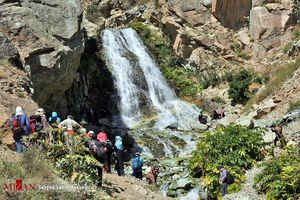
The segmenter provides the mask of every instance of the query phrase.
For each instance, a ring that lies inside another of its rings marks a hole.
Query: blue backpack
[[[142,162],[140,162],[140,158],[138,157],[137,157],[133,159],[132,162],[132,169],[135,170],[142,168]]]

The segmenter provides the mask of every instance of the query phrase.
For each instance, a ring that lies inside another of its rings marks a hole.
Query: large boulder
[[[0,31],[0,59],[8,60],[16,58],[18,56],[18,52],[15,46],[10,42],[6,36],[4,36]]]
[[[76,75],[76,71],[80,61],[80,56],[84,49],[83,30],[81,25],[82,17],[82,11],[81,4],[76,0],[71,1],[49,0],[41,0],[37,1],[31,0],[23,0],[19,1],[5,1],[0,4],[0,29],[10,42],[14,44],[19,53],[22,63],[31,79],[35,90],[34,99],[41,105],[49,109],[54,107],[64,93],[71,85]]]
[[[252,2],[248,0],[212,0],[212,12],[217,19],[226,27],[236,30],[244,26],[244,25],[247,21],[247,15],[248,17],[252,6]]]
[[[262,58],[265,57],[267,50],[272,48],[281,46],[285,44],[289,39],[292,31],[289,27],[295,24],[295,21],[293,16],[288,9],[289,8],[284,8],[282,4],[271,3],[266,5],[265,7],[255,7],[251,9],[250,14],[250,37],[254,40],[256,44],[253,48],[253,52],[258,56]]]

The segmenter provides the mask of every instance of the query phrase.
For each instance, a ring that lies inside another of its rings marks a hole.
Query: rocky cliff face
[[[11,45],[6,45],[6,51],[11,52],[7,54],[5,52],[6,57],[14,57],[18,54],[22,63],[32,82],[32,86],[35,90],[33,98],[42,106],[47,109],[54,107],[64,93],[71,85],[76,75],[76,71],[80,61],[80,56],[84,48],[83,34],[83,30],[81,26],[82,16],[82,11],[81,4],[75,0],[70,1],[50,0],[35,1],[31,0],[12,1],[0,0],[0,29],[2,41],[10,41]]]

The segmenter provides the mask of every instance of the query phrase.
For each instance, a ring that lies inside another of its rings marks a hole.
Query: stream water
[[[149,53],[141,40],[133,29],[128,28],[119,30],[104,30],[102,33],[102,42],[105,54],[106,60],[114,79],[114,86],[117,92],[113,96],[114,101],[118,111],[113,118],[114,124],[131,129],[130,134],[133,135],[139,146],[143,147],[143,156],[147,158],[160,158],[164,157],[172,158],[179,157],[186,158],[196,147],[196,140],[199,139],[199,133],[191,131],[191,124],[197,122],[198,110],[196,106],[180,100],[176,95],[173,89],[170,88],[166,80],[162,74],[156,62]],[[166,183],[161,191],[169,190]],[[175,128],[175,130],[168,129],[170,127]],[[197,192],[193,191],[190,196]]]

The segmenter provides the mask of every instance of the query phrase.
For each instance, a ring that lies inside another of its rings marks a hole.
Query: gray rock
[[[7,60],[13,58],[13,59],[17,57],[18,56],[18,52],[15,46],[10,42],[6,36],[4,36],[0,31],[0,59],[4,59]]]
[[[16,3],[8,3],[12,1],[5,1],[0,4],[0,14],[1,12],[0,25],[2,28],[3,34],[7,36],[8,40],[16,47],[26,70],[30,76],[35,93],[33,97],[41,107],[47,110],[55,106],[54,104],[60,101],[64,93],[71,85],[76,75],[77,67],[79,66],[80,56],[84,49],[83,29],[81,24],[82,18],[82,11],[81,4],[76,0],[69,1],[51,0],[42,0],[38,1],[32,0],[23,0]]]

